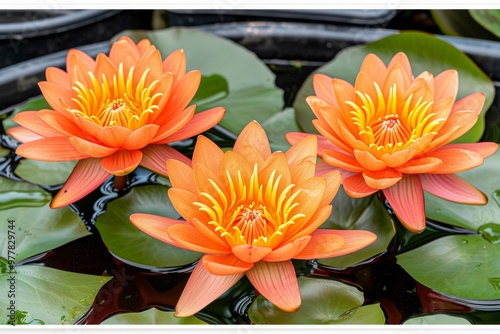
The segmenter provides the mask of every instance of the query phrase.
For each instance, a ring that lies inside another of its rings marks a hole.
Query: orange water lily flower
[[[374,54],[367,55],[362,64],[354,86],[348,82],[317,73],[312,80],[316,96],[307,97],[307,101],[317,118],[312,122],[321,135],[319,139],[319,152],[324,162],[332,168],[341,170],[344,189],[351,197],[364,197],[381,190],[398,217],[409,230],[420,233],[425,227],[425,215],[423,189],[446,200],[470,204],[486,204],[487,198],[483,193],[454,174],[479,166],[484,159],[496,151],[498,144],[486,142],[467,144],[448,144],[468,131],[476,122],[485,100],[484,93],[473,93],[455,102],[458,88],[458,73],[454,70],[446,70],[435,77],[427,71],[414,78],[408,58],[404,53],[397,53],[387,66]],[[286,138],[293,144],[308,134],[289,133]]]
[[[376,240],[376,236],[368,231],[316,229],[330,216],[332,208],[331,203],[340,185],[340,175],[338,171],[332,171],[321,176],[315,176],[317,142],[314,136],[304,138],[286,152],[271,152],[267,137],[262,127],[256,122],[250,122],[239,135],[232,151],[224,152],[206,137],[199,136],[191,165],[172,159],[166,162],[172,186],[168,194],[175,208],[185,220],[178,220],[141,213],[133,214],[130,218],[133,224],[151,236],[175,246],[204,253],[190,277],[176,307],[176,316],[184,317],[196,313],[226,291],[245,274],[256,289],[276,306],[287,311],[295,311],[301,304],[299,289],[295,271],[290,259],[312,259],[338,256],[352,252],[371,244]]]
[[[136,44],[129,38],[124,36],[112,44],[109,56],[100,53],[95,60],[80,50],[72,49],[67,54],[67,71],[51,67],[46,70],[46,81],[38,84],[51,109],[18,113],[13,119],[21,126],[10,129],[7,133],[23,143],[15,152],[26,158],[45,161],[60,161],[79,160],[70,177],[51,203],[53,208],[67,205],[83,197],[96,188],[110,175],[122,176],[131,172],[139,165],[161,174],[167,173],[164,163],[169,158],[190,161],[167,144],[194,136],[212,127],[220,121],[226,111],[219,107],[195,115],[195,105],[188,106],[197,91],[201,78],[200,72],[196,70],[186,73],[186,60],[183,50],[174,51],[163,62],[159,51],[146,39]]]

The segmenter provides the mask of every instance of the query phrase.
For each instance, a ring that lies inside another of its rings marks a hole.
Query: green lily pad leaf
[[[193,316],[182,318],[174,317],[172,312],[161,311],[155,308],[151,308],[141,312],[134,312],[119,314],[111,317],[102,322],[101,325],[137,325],[141,324],[154,325],[202,325],[207,323]]]
[[[472,325],[469,321],[463,318],[441,314],[437,314],[435,315],[423,316],[412,318],[408,320],[403,323],[405,325]]]
[[[363,298],[363,293],[353,287],[337,281],[318,279],[303,277],[298,278],[302,302],[300,307],[297,311],[292,313],[283,311],[278,308],[262,296],[257,297],[248,310],[248,314],[253,323],[260,324],[349,324],[353,323],[360,324],[382,324],[386,321],[382,311],[377,311],[377,306],[370,306],[368,310],[362,310]],[[373,313],[365,311],[374,311]]]
[[[3,123],[5,130],[19,125],[11,119],[18,113],[24,111],[37,111],[43,109],[51,109],[50,105],[46,101],[43,97],[38,96],[30,99],[24,104],[20,106],[15,108],[11,115],[4,120]]]
[[[450,235],[438,239],[423,246],[397,256],[397,261],[415,280],[424,285],[443,294],[451,295],[461,298],[487,300],[495,300],[500,299],[500,263],[498,259],[500,255],[500,244],[492,244],[480,236],[458,235]]]
[[[385,251],[395,234],[395,229],[391,219],[383,205],[375,195],[357,199],[349,197],[341,186],[332,203],[333,209],[331,216],[320,228],[327,229],[356,230],[367,230],[377,234],[377,241],[373,244],[368,246],[353,253],[338,257],[323,259],[318,259],[318,263],[333,267],[342,268],[346,268],[375,256]]]
[[[489,31],[475,19],[470,10],[430,10],[431,14],[434,21],[443,33],[447,35],[482,39],[497,40],[496,36]]]
[[[180,28],[176,27],[162,30],[150,31],[129,31],[123,32],[137,41],[147,37],[159,50],[164,58],[174,50],[183,49],[186,55],[188,70],[199,69],[203,76],[201,85],[205,87],[204,80],[209,80],[210,76],[217,75],[226,79],[228,86],[228,94],[220,98],[200,101],[196,103],[198,112],[204,110],[218,106],[226,107],[226,114],[219,124],[235,133],[239,133],[250,121],[255,120],[262,122],[283,109],[283,91],[274,85],[275,76],[257,56],[243,47],[231,41],[203,31],[191,28]]]
[[[426,71],[436,75],[445,70],[452,68],[457,70],[459,74],[459,87],[457,99],[475,92],[484,92],[486,96],[486,102],[474,127],[465,134],[456,140],[456,142],[475,142],[480,139],[484,128],[484,114],[492,103],[494,95],[494,87],[490,79],[466,55],[447,42],[427,34],[415,32],[405,32],[393,35],[365,45],[351,47],[342,51],[330,62],[318,69],[314,73],[322,73],[334,77],[343,79],[353,84],[363,60],[368,53],[375,53],[387,64],[394,55],[401,51],[405,52],[411,63],[414,76]],[[314,94],[311,74],[300,89],[294,103],[298,125],[306,132],[317,133],[312,123],[315,116],[305,101],[306,97]]]
[[[426,213],[426,217],[438,221],[476,231],[482,226],[491,223],[500,224],[500,175],[499,171],[500,161],[500,150],[497,150],[493,155],[485,159],[484,164],[468,171],[457,174],[488,196],[489,202],[485,205],[466,205],[447,201],[429,194],[425,194]]]
[[[76,165],[77,161],[55,162],[48,162],[26,159],[22,159],[19,163],[15,170],[15,173],[24,180],[37,184],[51,186],[61,184],[66,181]]]
[[[470,15],[483,27],[498,37],[500,37],[500,10],[493,10],[475,9],[473,10],[469,10]]]
[[[0,276],[0,292],[3,297],[0,300],[0,309],[8,310],[13,300],[15,304],[15,309],[21,311],[34,321],[51,325],[62,324],[73,324],[87,312],[92,304],[99,290],[112,277],[97,276],[67,272],[47,267],[31,265],[16,267],[16,273],[8,273]],[[6,323],[10,320],[9,315],[2,312],[0,323]],[[11,286],[11,282],[15,282],[15,290]],[[6,319],[1,319],[5,315]]]
[[[96,226],[99,231],[104,242],[112,254],[120,258],[140,265],[160,267],[171,267],[189,264],[199,259],[201,254],[176,247],[163,242],[148,235],[137,228],[129,220],[130,215],[134,213],[147,213],[176,219],[180,218],[167,196],[167,187],[160,185],[134,187],[128,194],[109,203],[106,212],[97,218]]]
[[[285,138],[286,133],[291,132],[296,132],[300,131],[300,130],[296,122],[293,108],[286,108],[285,110],[272,116],[261,124],[265,131],[269,140],[271,147],[273,151],[286,151],[291,147],[288,143]]]
[[[493,104],[485,116],[485,130],[481,139],[481,141],[489,141],[493,142],[500,143],[500,110]]]
[[[229,87],[227,82],[225,78],[219,75],[215,74],[207,77],[202,77],[199,87],[192,101],[193,104],[201,105],[217,101],[222,99],[229,94]]]
[[[3,218],[1,224],[3,231],[0,235],[0,256],[8,258],[9,252],[9,241],[15,243],[16,263],[29,257],[58,247],[69,242],[90,234],[86,229],[79,216],[68,208],[54,209],[49,208],[50,195],[34,185],[5,179],[1,179],[0,188],[1,195],[7,198],[11,193],[12,202],[2,203],[2,206],[12,204],[10,208],[1,209],[0,213]]]

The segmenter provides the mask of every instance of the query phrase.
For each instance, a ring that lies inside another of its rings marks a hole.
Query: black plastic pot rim
[[[58,16],[54,16],[39,20],[11,23],[0,23],[0,39],[27,38],[38,36],[43,36],[62,32],[88,25],[115,15],[122,10],[75,10]]]

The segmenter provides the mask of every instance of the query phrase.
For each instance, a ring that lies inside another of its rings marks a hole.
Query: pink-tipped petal
[[[166,243],[179,247],[177,243],[170,238],[167,231],[169,227],[178,224],[188,224],[184,221],[150,214],[138,213],[134,213],[129,218],[132,224],[133,224],[142,231],[150,236],[155,238]]]
[[[90,193],[101,185],[110,175],[108,172],[101,168],[100,163],[100,159],[89,158],[89,159],[80,160],[76,165],[71,174],[66,182],[51,202],[50,207],[54,209],[68,205],[77,201]]]
[[[266,298],[277,307],[287,312],[294,312],[300,307],[301,301],[300,292],[294,267],[291,261],[275,262],[267,262],[261,261],[256,263],[253,268],[249,270],[246,274],[248,278],[255,288]]]
[[[189,279],[179,299],[175,308],[175,317],[187,317],[195,314],[220,296],[238,282],[244,274],[237,274],[224,276],[214,275],[210,274],[205,268],[201,260],[199,261],[189,278]]]
[[[22,143],[28,142],[44,138],[44,137],[41,136],[21,126],[17,126],[11,128],[6,131],[6,133],[18,141]]]
[[[43,137],[61,137],[64,135],[59,131],[51,127],[43,120],[38,116],[38,112],[32,111],[25,111],[17,114],[13,117],[13,121],[14,121],[23,127]],[[12,129],[8,129],[6,133],[11,134]],[[25,142],[29,140],[17,140]],[[23,139],[22,137],[19,139]]]
[[[418,175],[405,175],[399,182],[392,186],[383,190],[384,195],[403,225],[409,230],[415,233],[421,233],[425,227],[425,217],[424,196],[422,186]]]
[[[453,174],[424,174],[419,176],[422,183],[423,189],[434,195],[450,201],[467,204],[482,205],[488,203],[488,198],[483,193],[463,179]]]
[[[166,161],[169,159],[173,159],[178,160],[190,166],[192,161],[187,157],[175,149],[167,145],[149,145],[142,149],[143,156],[140,165],[156,173],[166,176],[168,176],[168,172],[166,166]]]
[[[87,158],[89,156],[76,150],[67,137],[51,137],[49,138],[44,138],[24,143],[16,149],[16,153],[21,156],[29,159],[52,162],[64,161],[79,160]]]
[[[476,143],[470,143],[450,144],[446,145],[446,148],[460,149],[472,151],[477,153],[481,155],[484,159],[490,156],[494,153],[495,153],[498,148],[498,144],[493,142],[480,142]]]

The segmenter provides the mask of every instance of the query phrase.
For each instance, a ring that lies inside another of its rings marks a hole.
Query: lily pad
[[[250,121],[255,120],[262,122],[283,109],[283,91],[274,85],[275,76],[257,56],[243,47],[231,41],[203,31],[192,28],[180,28],[176,27],[154,31],[129,31],[123,32],[137,41],[147,37],[159,49],[163,57],[178,49],[184,49],[186,56],[188,70],[196,69],[200,70],[203,76],[201,86],[204,86],[203,81],[214,74],[224,77],[227,82],[229,93],[221,98],[217,99],[201,100],[196,103],[199,111],[218,106],[226,107],[226,114],[219,124],[235,133],[239,133]]]
[[[59,185],[66,181],[76,165],[77,161],[55,162],[48,162],[26,159],[22,159],[19,163],[15,170],[15,173],[24,180],[37,184],[49,186]]]
[[[296,122],[293,108],[287,108],[281,112],[274,115],[262,123],[262,126],[266,132],[268,138],[270,143],[271,149],[274,151],[286,151],[291,147],[288,143],[285,138],[286,133],[291,132],[296,132],[300,131],[300,130]]]
[[[436,24],[444,34],[453,36],[468,37],[473,38],[494,40],[497,39],[495,35],[486,29],[474,16],[471,10],[450,10],[447,9],[443,10],[430,10],[433,19]]]
[[[472,325],[469,321],[463,318],[441,314],[423,316],[412,318],[408,320],[403,323],[405,325]]]
[[[173,317],[173,312],[161,311],[155,308],[151,308],[141,312],[134,312],[119,314],[111,317],[102,322],[101,325],[136,325],[140,324],[155,325],[202,325],[207,323],[193,316],[182,318]]]
[[[0,236],[0,256],[8,258],[9,252],[8,244],[14,242],[16,256],[14,261],[19,262],[29,257],[58,247],[69,242],[90,234],[86,229],[79,216],[68,208],[54,209],[49,208],[50,195],[36,186],[31,184],[1,179],[0,188],[0,199],[2,195],[7,201],[2,203],[3,208],[0,213],[3,218],[1,223],[2,229]],[[9,209],[4,207],[10,205]]]
[[[415,249],[397,256],[397,262],[418,282],[441,293],[467,299],[492,300],[500,300],[500,263],[498,259],[500,255],[500,244],[492,244],[480,236],[458,235],[446,236]]]
[[[486,96],[486,101],[478,120],[471,130],[456,140],[456,142],[475,142],[480,139],[484,128],[484,115],[492,103],[494,95],[494,87],[491,81],[468,56],[450,44],[431,35],[417,32],[402,32],[365,45],[351,47],[343,50],[330,62],[316,70],[305,82],[297,94],[294,104],[298,124],[304,132],[317,133],[312,123],[315,116],[305,101],[306,97],[313,95],[312,78],[314,73],[322,73],[334,77],[343,79],[353,84],[363,60],[368,53],[375,53],[387,64],[396,53],[401,51],[405,52],[409,59],[415,76],[425,71],[432,73],[436,75],[445,70],[452,68],[457,70],[459,74],[459,87],[457,99],[475,92],[484,92]]]
[[[67,272],[51,268],[32,265],[16,267],[16,273],[0,274],[0,293],[2,297],[0,301],[0,307],[3,311],[0,322],[5,324],[10,319],[4,310],[8,310],[13,300],[16,311],[21,311],[37,322],[54,325],[59,324],[73,324],[88,311],[99,290],[112,277],[97,276]],[[15,289],[11,288],[10,282],[15,282]]]
[[[11,115],[4,120],[3,123],[5,130],[19,125],[11,119],[18,113],[24,111],[37,111],[43,109],[51,109],[50,105],[46,101],[43,97],[38,96],[32,98],[28,100],[23,104],[15,108]]]
[[[147,213],[176,219],[180,217],[173,207],[167,195],[168,187],[160,185],[134,187],[128,194],[109,203],[106,212],[97,218],[96,226],[105,244],[112,253],[120,258],[140,265],[160,267],[171,267],[189,264],[199,259],[201,254],[176,247],[163,242],[148,235],[133,225],[128,218],[134,213]]]
[[[359,199],[355,199],[348,196],[341,186],[332,203],[333,207],[333,211],[329,219],[319,228],[328,229],[359,230],[369,230],[377,235],[377,242],[353,253],[338,257],[323,259],[318,259],[318,263],[333,267],[342,268],[346,268],[375,256],[385,251],[395,234],[395,229],[391,219],[384,207],[375,195]]]
[[[486,159],[483,165],[462,173],[457,173],[457,175],[463,178],[488,196],[489,202],[485,205],[466,205],[447,201],[429,194],[425,194],[426,213],[426,217],[438,221],[476,231],[482,226],[488,224],[500,224],[500,175],[499,171],[500,161],[500,150],[497,150],[494,154]]]
[[[500,37],[500,10],[495,10],[487,9],[489,10],[481,9],[476,9],[472,10],[469,10],[470,15],[474,18],[474,20],[480,24],[483,27],[498,37]]]
[[[252,303],[248,311],[248,315],[252,321],[257,324],[385,324],[385,317],[378,304],[363,306],[363,293],[353,287],[337,281],[299,277],[298,279],[302,302],[300,308],[295,312],[291,313],[280,310],[265,298],[260,296]]]

